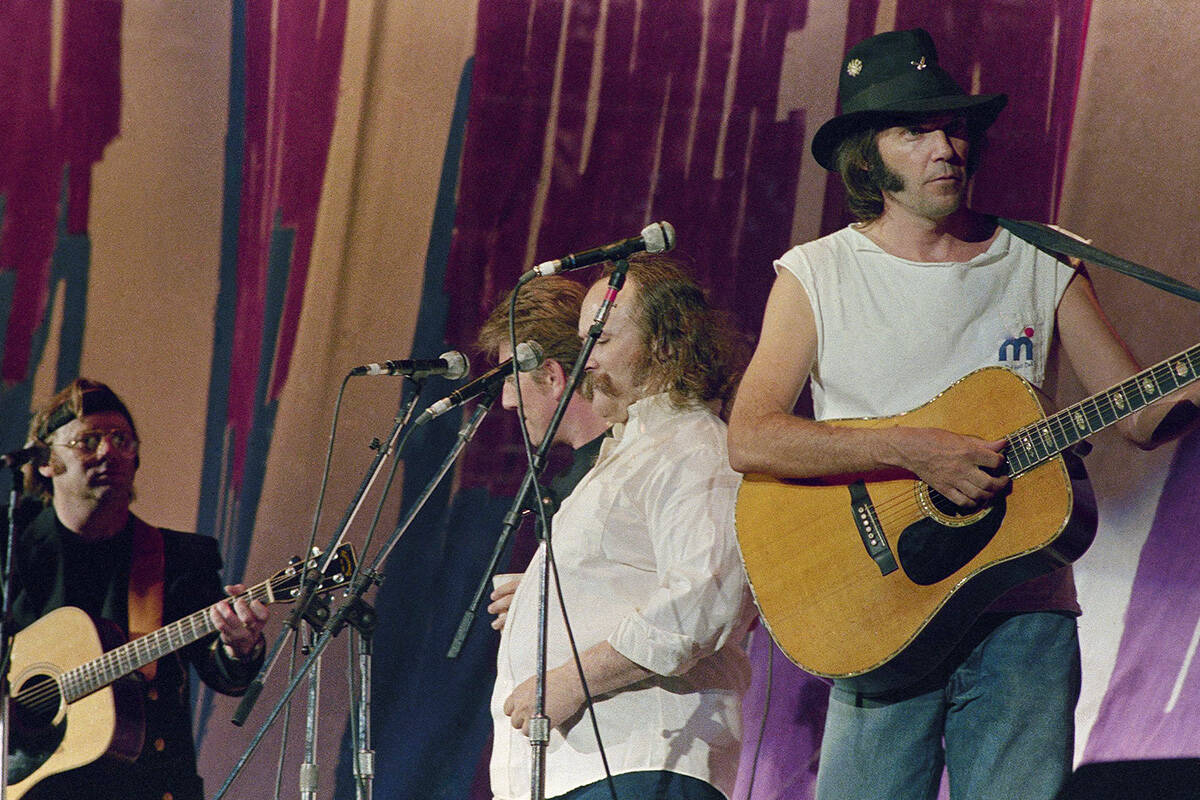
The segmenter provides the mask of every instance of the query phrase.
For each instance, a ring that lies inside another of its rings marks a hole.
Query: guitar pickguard
[[[909,579],[920,586],[930,586],[947,578],[972,561],[992,540],[1002,524],[1006,511],[1005,497],[1000,497],[980,513],[972,514],[965,525],[958,521],[948,524],[926,516],[903,530],[897,543],[897,554],[901,567]]]

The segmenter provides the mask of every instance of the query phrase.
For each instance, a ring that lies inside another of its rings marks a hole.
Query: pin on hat
[[[846,136],[866,126],[907,116],[962,111],[970,115],[974,124],[981,130],[991,125],[1008,100],[1007,94],[967,95],[948,73],[939,66],[935,44],[923,28],[882,33],[859,42],[850,49],[844,60],[839,80],[839,98],[841,114],[828,121],[818,129],[812,144],[813,156],[822,167],[836,172],[836,148]]]

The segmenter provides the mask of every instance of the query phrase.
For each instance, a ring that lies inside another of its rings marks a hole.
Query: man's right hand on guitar
[[[957,505],[970,508],[983,504],[1005,489],[1010,483],[1008,476],[1001,474],[1004,463],[1002,451],[1007,443],[1004,439],[989,441],[936,428],[897,427],[890,430],[889,443],[893,449],[895,465],[913,472],[933,489]]]

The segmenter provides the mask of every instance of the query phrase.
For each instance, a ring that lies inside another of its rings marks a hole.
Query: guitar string
[[[1063,412],[1041,420],[1013,432],[1005,449],[1006,463],[1017,466],[1017,471],[1011,476],[1015,478],[1062,452],[1073,443],[1062,432],[1056,437],[1052,430],[1054,423],[1066,418],[1059,415],[1071,410],[1067,409]],[[943,494],[932,488],[924,481],[913,480],[902,489],[889,497],[873,504],[875,515],[881,525],[886,529],[909,520],[913,521],[927,515],[920,497],[927,496],[932,507],[939,508],[939,500],[950,502]],[[1090,421],[1097,419],[1104,421],[1103,412],[1098,412],[1088,417]],[[1047,430],[1053,439],[1053,446],[1047,446],[1046,442]],[[1091,423],[1089,433],[1097,428]],[[1025,443],[1024,452],[1018,443]]]
[[[1105,392],[1078,402],[1047,417],[1043,417],[1009,434],[1004,452],[1011,477],[1016,479],[1094,433],[1139,410],[1146,405],[1195,381],[1200,359],[1200,345],[1192,350],[1166,360],[1125,380]],[[914,479],[892,494],[871,504],[871,509],[885,540],[895,540],[904,528],[925,516],[929,504],[938,509],[939,500],[951,501],[922,481]],[[929,497],[928,505],[921,502],[921,497]],[[895,545],[889,541],[888,548],[894,552]],[[878,499],[878,488],[874,493]]]
[[[113,670],[120,670],[115,677],[120,677],[137,668],[121,669],[137,660],[137,654],[130,658],[129,654],[139,650],[146,651],[145,644],[154,644],[152,651],[165,639],[169,645],[172,641],[172,632],[181,631],[185,625],[191,625],[195,634],[195,623],[203,618],[213,606],[210,606],[147,635],[130,641],[114,650],[105,653],[86,664],[75,667],[56,676],[44,673],[35,677],[45,679],[28,690],[19,690],[14,700],[20,706],[36,713],[41,713],[58,708],[61,698],[69,694],[68,689],[76,687],[83,688],[90,682],[101,680],[104,686],[116,679],[105,680]],[[174,649],[178,649],[209,634],[209,630],[189,640],[185,633],[184,640]],[[233,598],[259,599],[252,589]],[[267,596],[264,588],[262,596]]]
[[[1194,381],[1195,367],[1191,362],[1200,350],[1166,360],[1130,378],[1107,391],[1079,402],[1021,428],[1009,435],[1005,461],[1018,467],[1011,477],[1018,477],[1101,429],[1110,425],[1162,397]],[[899,492],[873,505],[876,518],[886,536],[888,529],[928,516],[919,497],[928,496],[932,505],[937,509],[939,499],[950,501],[923,481],[914,480]],[[1181,383],[1177,378],[1183,378],[1193,376]],[[1084,425],[1078,421],[1081,415]]]
[[[181,631],[185,625],[191,625],[195,634],[195,623],[203,620],[212,605],[147,635],[131,641],[98,657],[87,664],[78,666],[56,676],[44,674],[38,676],[46,679],[31,689],[18,692],[14,700],[24,708],[37,712],[58,707],[60,698],[68,693],[67,688],[87,683],[86,678],[103,680],[114,668],[120,670],[116,677],[120,677],[137,668],[121,669],[136,660],[136,656],[128,659],[128,654],[139,649],[146,651],[145,644],[154,644],[152,651],[165,639],[168,644],[172,643],[172,632]],[[268,596],[265,583],[232,598],[260,599]],[[205,625],[211,629],[189,639],[184,634],[184,640],[174,649],[178,649],[211,633],[213,629],[210,622]],[[255,594],[255,590],[261,590],[261,595]],[[113,682],[105,679],[104,685]]]
[[[42,713],[51,709],[57,709],[68,685],[86,684],[85,678],[90,677],[92,682],[109,676],[114,669],[122,670],[95,690],[138,668],[123,669],[135,660],[124,656],[139,649],[147,652],[146,644],[155,644],[148,651],[153,651],[165,639],[168,644],[172,643],[172,631],[182,632],[184,625],[191,625],[195,635],[195,623],[206,620],[208,613],[217,603],[207,607],[147,635],[131,641],[84,664],[65,671],[56,676],[46,672],[31,679],[46,678],[33,687],[19,690],[13,699],[17,705],[35,713]],[[279,574],[228,599],[246,599],[250,600],[268,598],[296,577],[297,573]],[[172,652],[202,638],[215,630],[210,620],[204,623],[208,630],[183,641],[168,652]],[[317,563],[319,556],[309,561],[310,565]]]

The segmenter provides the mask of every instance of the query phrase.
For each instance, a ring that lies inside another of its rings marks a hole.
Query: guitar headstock
[[[276,573],[268,581],[274,601],[280,603],[294,602],[300,592],[306,571],[320,568],[326,557],[315,547],[314,552],[307,560],[302,562],[298,557],[294,557],[288,567]],[[356,560],[352,545],[347,543],[338,547],[315,588],[315,593],[324,593],[348,584],[356,566]]]

